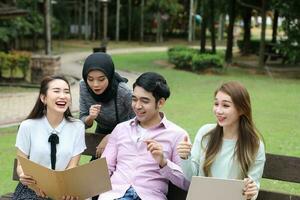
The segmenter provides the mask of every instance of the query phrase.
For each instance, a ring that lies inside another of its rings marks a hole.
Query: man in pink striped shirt
[[[101,194],[99,200],[111,200],[115,199],[122,200],[167,200],[166,195],[168,191],[168,185],[169,181],[181,188],[187,190],[189,183],[184,177],[182,170],[179,166],[180,160],[175,147],[188,135],[185,130],[168,120],[160,110],[164,105],[171,93],[164,77],[156,73],[148,72],[141,75],[136,81],[133,86],[132,107],[136,115],[134,119],[118,124],[109,137],[108,143],[101,157],[106,157],[112,184],[112,190],[108,192]]]

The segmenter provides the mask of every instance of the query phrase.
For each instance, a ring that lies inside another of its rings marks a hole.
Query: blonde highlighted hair
[[[239,82],[232,81],[223,84],[215,91],[214,96],[216,96],[218,92],[222,92],[230,96],[232,100],[235,107],[240,114],[239,120],[238,137],[236,144],[235,151],[234,155],[235,155],[238,162],[242,171],[243,178],[247,177],[248,170],[254,161],[259,148],[260,142],[263,138],[256,128],[253,122],[252,117],[252,112],[250,98],[249,94],[245,87]],[[209,140],[208,141],[205,151],[205,160],[203,165],[203,169],[205,176],[211,176],[211,167],[216,157],[222,146],[223,136],[223,127],[217,125],[213,130],[204,135],[202,142],[201,142],[203,146],[203,141],[205,138]]]

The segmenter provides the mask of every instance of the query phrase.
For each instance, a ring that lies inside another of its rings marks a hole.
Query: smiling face
[[[240,115],[233,102],[231,97],[227,94],[223,92],[220,91],[216,94],[214,102],[213,111],[216,117],[218,123],[221,127],[228,128],[237,127],[239,122]]]
[[[99,70],[93,70],[89,72],[87,76],[87,82],[89,86],[95,94],[99,95],[103,93],[106,89],[108,86],[109,82],[107,78],[103,72]]]
[[[135,86],[132,97],[132,107],[141,126],[145,128],[149,128],[154,126],[161,122],[161,118],[159,112],[160,108],[164,105],[166,99],[162,98],[156,102],[154,97],[151,92],[146,91],[146,90],[139,86]]]
[[[59,79],[51,80],[48,84],[48,88],[46,94],[47,95],[41,95],[40,98],[44,105],[46,105],[47,109],[47,113],[50,112],[62,114],[64,114],[64,113],[70,105],[71,104],[71,100],[70,89],[67,83],[63,80]]]

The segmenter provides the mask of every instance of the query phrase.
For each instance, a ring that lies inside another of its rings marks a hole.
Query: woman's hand
[[[33,184],[36,184],[36,182],[32,177],[32,176],[25,175],[23,172],[19,175],[19,181],[24,185],[29,186]]]
[[[93,120],[95,120],[99,114],[101,109],[101,105],[97,104],[93,105],[91,105],[89,111],[89,117]]]
[[[244,179],[245,183],[245,186],[243,190],[244,192],[243,194],[245,195],[247,200],[250,199],[251,199],[255,196],[256,196],[258,192],[258,188],[255,182],[250,178],[246,178]]]
[[[188,137],[186,136],[185,136],[183,141],[178,144],[177,148],[177,152],[181,159],[187,159],[189,156],[191,152],[192,144],[188,141]]]
[[[39,189],[35,190],[36,194],[38,197],[47,198],[46,194],[40,189],[38,188]]]
[[[101,141],[97,147],[96,148],[96,156],[95,154],[96,158],[102,157],[101,156],[101,155],[103,152],[108,142],[109,135],[106,135]]]
[[[80,198],[78,197],[68,196],[64,196],[63,195],[62,200],[77,200]]]

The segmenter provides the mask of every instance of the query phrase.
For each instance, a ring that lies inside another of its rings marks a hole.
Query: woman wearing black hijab
[[[106,134],[110,134],[111,132],[118,123],[128,120],[134,117],[134,113],[131,107],[131,102],[132,92],[126,84],[127,80],[116,73],[112,59],[107,53],[94,53],[87,57],[84,63],[82,74],[83,80],[80,81],[80,119],[85,123],[86,129],[92,126],[95,119],[97,124],[96,133]],[[100,157],[107,143],[107,137],[105,137],[98,146],[96,152],[96,157]]]

